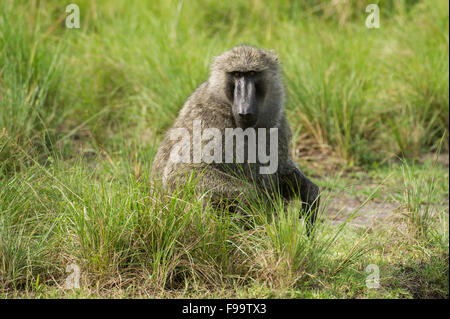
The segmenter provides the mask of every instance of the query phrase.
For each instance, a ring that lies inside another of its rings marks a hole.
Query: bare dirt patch
[[[449,153],[442,153],[438,155],[434,153],[428,153],[423,155],[419,158],[419,162],[422,163],[426,162],[427,161],[437,162],[439,164],[445,167],[449,167]]]
[[[364,204],[364,202],[350,196],[343,194],[336,197],[327,199],[323,204],[324,206],[324,213],[329,221],[333,224],[338,225],[350,218],[349,223],[350,224],[358,226],[371,227],[380,222],[391,223],[399,216],[400,206],[398,203],[381,202],[371,201]]]

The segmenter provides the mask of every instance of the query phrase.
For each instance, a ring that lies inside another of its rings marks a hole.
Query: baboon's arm
[[[283,117],[279,126],[279,159],[280,161],[278,173],[278,182],[282,196],[288,200],[292,199],[297,196],[301,199],[302,203],[301,214],[306,217],[309,225],[308,230],[308,234],[309,234],[315,221],[318,207],[319,207],[319,190],[318,186],[305,176],[303,172],[299,169],[292,159],[289,148],[291,137],[290,129],[287,121],[285,117]]]
[[[292,162],[291,162],[289,166],[283,170],[285,171],[280,173],[280,188],[283,196],[287,199],[291,199],[299,194],[302,201],[302,215],[307,217],[308,226],[308,234],[309,234],[315,222],[319,205],[319,189],[317,185],[307,178],[299,168]]]

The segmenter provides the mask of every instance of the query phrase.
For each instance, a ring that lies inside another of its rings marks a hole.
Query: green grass
[[[438,152],[448,156],[449,90],[448,42],[448,3],[444,1],[380,1],[381,29],[365,28],[365,2],[274,1],[161,1],[126,3],[103,1],[77,1],[81,10],[81,29],[67,29],[64,25],[65,6],[58,1],[5,1],[0,3],[0,296],[5,297],[53,298],[134,297],[393,298],[448,298],[448,176],[448,164],[423,159]],[[159,189],[149,187],[151,163],[156,147],[188,95],[208,77],[208,67],[213,57],[241,42],[273,49],[280,55],[288,95],[286,109],[295,137],[293,144],[295,159],[323,190],[321,217],[312,239],[307,238],[303,222],[297,222],[296,207],[257,202],[247,208],[247,218],[203,205],[194,195],[192,182],[170,199]],[[347,222],[336,226],[329,218],[338,200],[353,205]],[[389,204],[393,214],[386,220],[361,226],[352,223],[363,213],[385,213]],[[65,290],[66,266],[74,263],[80,267],[80,289]],[[366,288],[366,266],[376,264],[380,271],[380,289]]]

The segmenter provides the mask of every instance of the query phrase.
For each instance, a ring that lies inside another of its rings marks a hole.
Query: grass
[[[6,1],[0,3],[0,295],[5,298],[181,297],[336,298],[448,298],[448,165],[434,159],[448,156],[449,89],[448,66],[448,3],[444,1],[380,1],[381,29],[365,29],[365,1],[320,2],[264,1],[203,2],[161,1],[129,5],[102,1],[78,1],[81,12],[81,29],[67,29],[64,25],[65,6],[57,1]],[[313,237],[309,239],[293,205],[257,202],[247,208],[247,218],[204,205],[194,196],[192,180],[177,195],[169,198],[159,189],[150,187],[151,160],[160,139],[193,89],[206,79],[212,57],[241,42],[274,49],[280,55],[288,95],[286,109],[295,137],[292,144],[294,158],[323,190],[321,215]],[[65,290],[66,267],[71,264],[80,266],[80,289]],[[380,269],[380,289],[366,287],[366,267],[372,263]],[[379,217],[386,213],[390,217],[359,223],[365,215]]]

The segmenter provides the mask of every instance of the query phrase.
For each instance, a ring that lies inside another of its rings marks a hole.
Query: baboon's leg
[[[290,172],[280,176],[280,188],[283,196],[287,199],[291,199],[296,196],[300,195],[300,199],[302,200],[302,205],[300,215],[307,219],[307,234],[309,236],[313,228],[317,215],[317,211],[319,206],[319,187],[306,177],[297,167],[293,167]]]
[[[223,207],[239,203],[239,201],[247,199],[248,195],[255,191],[254,186],[248,183],[243,180],[225,173],[215,168],[210,168],[203,170],[195,170],[193,176],[190,177],[194,179],[195,187],[201,195],[207,193],[213,204]],[[169,183],[172,187],[176,185],[185,185],[190,176],[179,173],[170,177]]]

